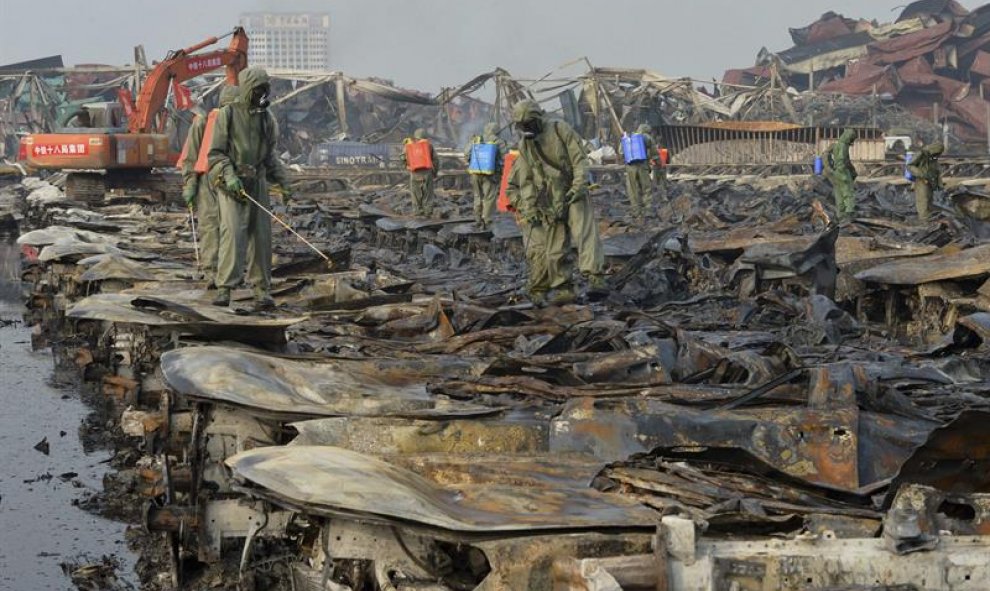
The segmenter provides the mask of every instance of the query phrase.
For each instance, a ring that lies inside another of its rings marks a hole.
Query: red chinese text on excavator
[[[170,88],[178,104],[189,97],[183,94],[182,82],[222,67],[226,68],[227,83],[236,85],[238,73],[246,67],[248,39],[243,29],[238,27],[226,36],[210,38],[188,48],[171,52],[149,72],[134,103],[130,92],[122,88],[118,93],[119,104],[94,104],[92,109],[87,111],[82,126],[58,130],[54,133],[28,135],[22,141],[22,151],[29,165],[39,169],[70,171],[66,183],[66,192],[70,198],[85,200],[101,200],[107,188],[119,187],[145,189],[164,192],[166,181],[151,173],[152,168],[173,166],[178,158],[178,151],[172,149],[164,128],[168,119],[165,110]],[[232,37],[228,48],[196,53],[228,36]],[[126,130],[120,125],[121,109],[126,117]]]

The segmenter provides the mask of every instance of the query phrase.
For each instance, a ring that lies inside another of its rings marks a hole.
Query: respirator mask
[[[538,118],[533,118],[517,123],[515,127],[525,139],[534,139],[542,130],[542,121]]]
[[[251,93],[250,102],[251,108],[255,110],[265,110],[269,107],[270,103],[269,95],[270,91],[269,85],[263,84],[253,89]]]

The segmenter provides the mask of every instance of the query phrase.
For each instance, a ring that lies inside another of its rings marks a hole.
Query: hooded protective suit
[[[419,216],[431,217],[433,212],[435,198],[434,187],[434,181],[438,172],[439,162],[434,148],[431,142],[430,147],[431,160],[433,164],[432,170],[410,171],[409,188],[413,201],[415,214]],[[426,140],[426,131],[420,128],[414,131],[413,138],[405,140],[406,144],[415,140]],[[403,160],[405,163],[405,157],[403,153]]]
[[[187,156],[182,165],[184,184],[183,195],[187,203],[196,210],[198,236],[201,252],[201,262],[206,278],[211,284],[215,284],[218,259],[220,227],[218,199],[205,174],[197,173],[194,167],[201,150],[209,151],[210,146],[202,146],[209,116],[198,115],[191,125],[187,138],[186,152]],[[238,88],[234,86],[224,85],[219,93],[219,107],[231,104],[239,96]]]
[[[270,207],[268,182],[273,181],[288,193],[288,176],[276,152],[278,129],[275,117],[265,108],[253,103],[252,96],[269,87],[268,73],[263,68],[247,68],[239,73],[239,95],[233,103],[219,109],[209,154],[209,177],[211,185],[219,189],[220,220],[221,224],[217,282],[222,294],[227,293],[241,282],[246,261],[248,266],[247,277],[258,301],[270,301],[271,267],[271,219],[239,193],[243,190],[265,207]]]
[[[588,171],[588,158],[578,134],[564,122],[545,118],[543,111],[535,101],[527,100],[516,105],[513,112],[513,122],[526,132],[519,144],[519,156],[514,162],[507,189],[508,196],[530,231],[528,249],[544,249],[546,273],[539,277],[539,269],[530,268],[530,292],[540,294],[552,289],[571,290],[571,268],[565,257],[572,241],[577,248],[579,269],[595,284],[600,283],[604,260],[595,214],[590,202],[587,177]],[[528,258],[540,255],[534,252]]]
[[[857,174],[850,157],[850,148],[856,137],[856,131],[847,128],[841,135],[839,139],[831,148],[827,155],[826,162],[826,175],[833,187],[833,192],[839,217],[846,217],[852,214],[855,208],[854,189]]]
[[[649,125],[641,124],[635,132],[644,136],[648,158],[644,161],[625,165],[627,192],[630,202],[630,214],[637,219],[641,219],[652,211],[653,203],[653,181],[650,169],[658,167],[659,157],[654,140],[649,133]]]
[[[929,218],[934,191],[943,189],[940,166],[938,160],[944,152],[944,146],[940,143],[935,143],[924,147],[919,151],[908,165],[908,169],[914,177],[914,185],[916,201],[916,208],[918,217],[921,221],[925,221]]]
[[[492,143],[498,147],[498,155],[495,172],[491,175],[474,174],[470,175],[474,198],[474,217],[477,224],[483,227],[489,226],[492,222],[497,201],[500,181],[502,173],[502,163],[507,150],[505,142],[497,135],[498,127],[495,123],[487,123],[481,135],[474,136],[464,152],[466,160],[470,161],[473,145],[481,143]]]

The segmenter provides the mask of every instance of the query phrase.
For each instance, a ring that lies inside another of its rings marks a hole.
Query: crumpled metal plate
[[[118,254],[107,254],[99,257],[100,259],[84,271],[80,277],[81,281],[88,282],[101,281],[113,279],[144,281],[152,281],[156,279],[156,275],[147,269],[147,264],[138,263]]]
[[[651,400],[587,400],[572,401],[551,424],[551,451],[590,454],[606,460],[620,460],[661,447],[717,447],[742,449],[787,474],[821,486],[854,491],[891,477],[936,424],[928,421],[860,412],[855,408],[760,408],[732,411],[702,411]]]
[[[487,364],[481,361],[450,357],[434,357],[423,360],[387,359],[324,359],[318,360],[290,359],[224,347],[208,346],[184,348],[162,354],[161,364],[163,375],[169,386],[184,395],[232,404],[269,412],[297,416],[387,416],[432,417],[475,416],[497,413],[500,409],[433,397],[426,390],[426,382],[448,376],[468,375],[482,372]]]
[[[157,259],[159,255],[143,252],[125,251],[109,243],[91,243],[79,241],[75,242],[60,242],[46,246],[40,251],[39,261],[46,262],[58,260],[70,257],[83,257],[101,254],[110,254],[123,256],[137,260],[150,260]]]
[[[450,487],[440,486],[410,471],[375,458],[339,448],[298,446],[260,448],[240,453],[226,460],[236,477],[246,480],[293,504],[315,512],[357,514],[366,518],[417,524],[458,532],[487,533],[559,530],[652,529],[656,528],[656,514],[633,501],[587,489],[574,488],[544,489],[487,484]]]
[[[121,237],[94,232],[66,226],[50,226],[45,228],[29,231],[17,237],[17,245],[45,246],[61,242],[82,242],[94,244],[110,244],[115,245],[122,241]]]
[[[980,276],[990,273],[990,243],[957,252],[945,254],[935,254],[893,261],[868,269],[856,274],[856,279],[868,282],[895,285],[912,285]]]
[[[545,454],[549,452],[549,417],[538,414],[531,409],[513,409],[497,416],[461,418],[453,417],[449,420],[418,420],[396,417],[344,417],[316,419],[292,423],[299,435],[288,445],[312,445],[341,447],[362,453],[385,454],[439,453],[474,456],[481,454],[524,455]]]
[[[945,493],[989,493],[990,489],[990,413],[984,410],[966,410],[951,422],[931,432],[927,440],[904,462],[889,490],[896,492],[900,485],[908,483],[930,485]]]
[[[70,306],[66,314],[68,318],[76,320],[91,320],[169,328],[217,339],[226,339],[247,343],[277,343],[285,341],[285,329],[306,319],[306,317],[274,318],[238,315],[205,302],[178,297],[172,294],[166,296],[140,292],[134,292],[127,294],[99,294],[85,298]]]

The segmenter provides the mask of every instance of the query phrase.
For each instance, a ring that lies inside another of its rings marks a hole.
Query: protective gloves
[[[182,196],[188,208],[195,208],[195,200],[197,193],[196,187],[192,186],[187,186],[183,188]]]
[[[227,193],[233,196],[241,197],[241,193],[245,190],[243,184],[239,177],[235,176],[229,176],[225,182],[225,189]]]

